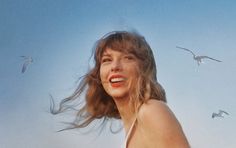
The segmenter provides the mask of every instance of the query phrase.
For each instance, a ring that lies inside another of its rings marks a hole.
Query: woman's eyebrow
[[[101,59],[104,58],[111,57],[111,54],[110,54],[106,52],[104,52],[101,57]]]
[[[102,54],[102,58],[104,56],[111,56],[109,53],[105,52]]]
[[[127,53],[126,54],[126,55],[130,55],[135,56],[134,53],[129,52]]]
[[[135,57],[137,56],[133,53],[127,53],[124,55],[129,56]]]

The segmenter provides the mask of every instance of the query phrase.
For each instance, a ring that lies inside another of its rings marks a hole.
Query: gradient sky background
[[[136,30],[144,36],[154,51],[158,69],[158,79],[166,90],[169,105],[179,120],[193,148],[236,148],[236,138],[236,97],[236,43],[236,0],[181,0],[177,1],[171,0],[63,0],[0,0],[0,148],[7,148],[119,148],[124,140],[124,132],[113,135],[107,128],[99,137],[97,131],[89,134],[83,134],[77,130],[73,130],[57,133],[56,131],[64,127],[61,121],[72,121],[72,117],[65,115],[54,116],[48,113],[50,104],[49,94],[53,95],[57,104],[62,98],[71,94],[76,87],[75,83],[78,77],[83,75],[88,69],[88,62],[94,42],[108,32],[115,30]],[[198,54],[210,56],[224,61],[220,63],[208,60],[200,66],[193,60],[191,54],[175,47],[180,46],[192,49]],[[25,73],[21,73],[22,62],[21,55],[32,56],[34,60]],[[211,114],[219,109],[226,110],[231,115],[224,118],[211,119]]]

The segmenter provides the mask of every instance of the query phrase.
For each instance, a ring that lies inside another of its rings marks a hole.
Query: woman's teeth
[[[126,80],[125,79],[125,78],[113,78],[110,80],[112,83],[119,82]]]

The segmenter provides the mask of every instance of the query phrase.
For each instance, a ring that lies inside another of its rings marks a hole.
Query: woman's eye
[[[101,62],[103,63],[111,61],[112,60],[108,58],[104,58],[104,60],[103,58]]]
[[[135,58],[132,56],[125,56],[124,58],[128,60],[133,60]]]

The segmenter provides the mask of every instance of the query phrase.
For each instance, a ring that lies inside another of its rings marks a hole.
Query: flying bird
[[[224,115],[228,115],[230,114],[225,111],[221,110],[220,109],[218,113],[213,112],[212,114],[212,118],[219,117],[225,117],[222,115],[226,114]]]
[[[213,60],[218,62],[222,62],[222,61],[212,58],[208,56],[205,56],[197,55],[192,51],[189,49],[177,46],[175,47],[181,49],[182,49],[189,52],[193,55],[193,59],[197,61],[198,66],[202,63],[202,59],[208,59]]]
[[[22,71],[20,72],[24,73],[29,65],[33,62],[33,58],[29,56],[21,56],[24,60],[24,62],[22,67]]]

